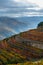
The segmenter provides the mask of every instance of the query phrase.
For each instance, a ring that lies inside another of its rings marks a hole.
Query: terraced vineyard
[[[1,41],[0,41],[0,65],[43,65],[43,49],[35,47],[34,46],[30,45],[30,42],[28,42],[29,44],[27,44],[27,41],[25,41],[27,38],[26,36],[24,36],[24,33],[21,34],[19,34],[20,38],[19,38],[19,41],[17,41],[18,38],[17,37],[18,37],[18,35],[13,36],[9,38],[7,38]],[[35,34],[37,36],[36,33],[33,34],[33,32],[32,32],[32,35],[29,36],[32,36],[31,38],[32,39],[32,38],[34,39],[33,41],[37,41],[35,40],[36,38],[35,39],[33,38]],[[27,33],[25,33],[25,35],[27,34],[28,37],[29,33],[27,32]],[[40,39],[40,41],[42,41],[42,43],[41,44],[43,44],[43,41]],[[42,38],[43,38],[43,35],[42,35]],[[23,37],[26,37],[23,39]],[[39,41],[37,37],[37,40]],[[22,39],[21,39],[22,36]],[[29,37],[28,38],[29,39]],[[28,34],[27,33],[28,33]],[[40,33],[41,34],[41,33]],[[43,34],[43,33],[42,34]],[[39,35],[39,34],[38,35]],[[33,35],[33,36],[32,35]],[[17,38],[17,39],[16,38]],[[25,39],[26,38],[26,39]],[[25,39],[25,40],[24,40]],[[23,40],[24,40],[24,41]],[[35,44],[35,43],[34,44]],[[37,44],[37,43],[36,43]],[[43,46],[43,45],[42,46]]]
[[[43,65],[43,59],[35,62],[27,62],[23,63],[13,64],[7,64],[10,65]]]
[[[43,50],[33,47],[28,45],[28,46],[25,44],[16,42],[16,41],[11,40],[12,38],[11,39],[6,41],[6,45],[9,47],[2,49],[4,48],[0,48],[0,65],[15,64],[22,63],[24,63],[28,61],[32,61],[40,59],[43,57]]]
[[[1,48],[0,55],[0,65],[12,64],[13,63],[14,64],[21,63],[27,60],[26,59],[26,58],[22,56],[21,55],[16,53],[12,51],[9,51],[9,52],[5,50],[2,50]]]

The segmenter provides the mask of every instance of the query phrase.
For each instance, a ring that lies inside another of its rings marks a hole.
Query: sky
[[[23,22],[26,21],[27,24],[27,20],[30,20],[28,21],[30,23],[30,25],[28,24],[28,26],[32,26],[34,28],[36,26],[37,23],[36,22],[37,22],[37,19],[34,18],[33,17],[31,22],[31,16],[43,16],[43,0],[0,0],[0,18],[1,16],[7,16],[7,17],[21,17],[22,19],[21,21],[23,21]],[[22,30],[20,27],[17,27],[18,24],[18,20],[16,25],[11,23],[11,21],[7,21],[7,19],[5,19],[6,21],[1,21],[1,19],[0,19],[0,39],[2,39],[10,35],[11,35],[18,32],[18,31],[20,32],[24,30],[24,29]],[[34,24],[32,23],[32,21],[35,21]],[[25,19],[25,17],[27,17],[27,19]],[[39,22],[40,18],[38,19]],[[28,27],[26,30],[29,29]],[[27,27],[27,25],[24,28]],[[13,27],[13,26],[16,26],[16,27]],[[29,16],[30,18],[28,19]],[[24,19],[22,17],[24,17]],[[21,26],[21,25],[18,25]],[[24,25],[22,26],[23,27]],[[6,22],[4,23],[4,22]],[[33,24],[31,25],[31,24]],[[3,18],[3,17],[2,17]],[[3,20],[3,19],[2,19]],[[14,22],[14,21],[13,21]],[[20,29],[19,28],[20,28]]]
[[[17,17],[30,16],[43,16],[43,0],[0,0],[0,16],[6,16],[13,17]]]

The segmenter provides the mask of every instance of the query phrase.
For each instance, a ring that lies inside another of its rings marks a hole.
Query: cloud
[[[43,0],[13,0],[15,3],[15,1],[21,3],[25,3],[26,4],[27,2],[27,5],[30,1],[31,4],[34,3],[33,5],[36,4],[40,7],[42,7],[43,9]]]
[[[5,39],[3,38],[7,38],[5,36],[1,35],[0,36],[0,40]]]
[[[0,32],[3,32],[3,30],[13,33],[18,33],[16,31],[5,23],[0,22]]]
[[[14,17],[25,16],[29,16],[34,15],[32,16],[37,15],[35,16],[39,15],[43,15],[43,5],[42,7],[40,2],[42,2],[42,0],[37,0],[39,1],[35,0],[0,0],[0,16],[7,16],[12,17],[10,16]],[[37,1],[37,2],[36,3],[36,1]],[[40,5],[39,6],[39,4],[40,4]]]
[[[29,2],[28,2],[25,0],[0,0],[0,8],[8,8],[21,7],[37,7],[37,5],[33,3]],[[18,1],[19,1],[19,2],[18,3]]]
[[[9,32],[16,33],[17,33],[15,30],[9,27],[5,27],[3,28]]]

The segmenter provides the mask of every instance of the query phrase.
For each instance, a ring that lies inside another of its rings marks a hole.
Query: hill
[[[7,65],[11,64],[15,64],[21,65],[22,63],[26,64],[27,63],[32,62],[33,64],[33,60],[35,63],[36,59],[37,61],[43,59],[43,32],[39,29],[32,29],[34,30],[30,30],[16,35],[13,35],[13,36],[0,41],[0,65],[5,65],[9,64]],[[21,64],[19,64],[19,63],[20,63]],[[28,65],[29,64],[27,64],[27,65]],[[31,64],[31,63],[30,63],[30,64]]]
[[[29,39],[35,41],[33,40],[43,42],[43,33],[41,29],[41,28],[37,28],[39,29],[35,29],[22,33],[20,33],[20,36],[24,38]],[[42,28],[42,29],[43,29],[43,28]]]

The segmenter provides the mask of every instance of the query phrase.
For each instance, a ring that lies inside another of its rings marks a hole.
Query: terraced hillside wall
[[[37,48],[43,49],[43,42],[35,41],[27,39],[21,38],[23,37],[16,36],[15,38],[17,42],[18,42],[28,45],[33,46]]]

